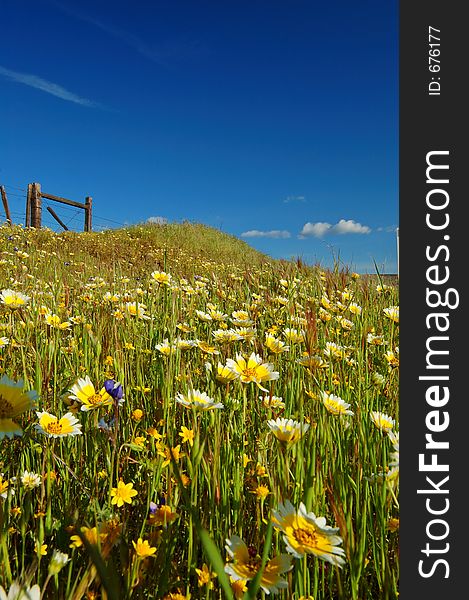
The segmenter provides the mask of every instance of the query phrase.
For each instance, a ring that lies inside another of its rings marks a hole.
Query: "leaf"
[[[224,562],[217,547],[209,535],[207,531],[203,528],[195,521],[197,531],[205,550],[208,559],[211,565],[218,577],[219,582],[223,589],[226,599],[233,600],[233,596],[231,586],[227,575],[224,569]]]
[[[79,533],[80,538],[88,553],[90,560],[95,568],[100,580],[100,581],[106,592],[108,600],[121,600],[120,590],[122,585],[112,560],[106,564],[102,555],[97,547],[89,542],[83,534]]]

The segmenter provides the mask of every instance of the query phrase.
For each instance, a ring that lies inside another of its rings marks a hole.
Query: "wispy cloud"
[[[301,195],[288,195],[283,201],[283,203],[304,203],[307,201],[306,200],[305,196]]]
[[[378,227],[376,230],[376,231],[389,233],[395,233],[397,229],[397,227],[395,226],[388,226],[384,227]]]
[[[301,239],[308,237],[315,237],[320,238],[328,234],[337,234],[341,235],[348,234],[368,234],[371,232],[371,228],[354,221],[355,220],[349,220],[341,219],[335,225],[325,222],[318,222],[314,223],[308,222],[304,225],[298,237]]]
[[[254,230],[251,230],[241,233],[241,237],[248,238],[257,238],[255,237],[264,238],[274,238],[283,239],[290,238],[291,236],[290,232],[285,230],[276,230],[266,231]]]
[[[78,95],[57,84],[44,79],[36,75],[23,73],[8,69],[0,65],[0,75],[15,82],[37,89],[66,101],[72,102],[79,105],[91,108],[100,108],[99,104],[93,101]]]
[[[198,41],[184,39],[159,42],[157,45],[148,43],[135,34],[104,21],[88,14],[79,9],[73,8],[57,0],[49,0],[55,7],[71,17],[91,25],[103,31],[107,34],[119,40],[146,58],[164,67],[168,68],[172,62],[205,53],[205,49]]]

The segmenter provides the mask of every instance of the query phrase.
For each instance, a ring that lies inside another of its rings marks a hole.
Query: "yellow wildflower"
[[[117,483],[117,488],[112,488],[111,491],[112,500],[111,503],[113,505],[117,505],[117,507],[122,507],[125,503],[132,504],[132,498],[139,493],[133,489],[133,483],[126,484],[121,480]]]
[[[139,536],[137,542],[132,541],[136,554],[138,558],[146,558],[154,555],[156,551],[156,547],[151,547],[147,540],[143,540]]]
[[[213,589],[214,585],[212,579],[216,577],[216,573],[210,571],[210,570],[205,562],[201,569],[196,568],[195,570],[198,576],[198,587],[202,587],[207,584],[208,589]]]

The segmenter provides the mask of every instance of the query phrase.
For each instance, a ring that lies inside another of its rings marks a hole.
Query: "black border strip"
[[[399,164],[400,224],[400,440],[402,459],[400,466],[400,598],[410,600],[415,592],[422,593],[425,600],[466,597],[468,593],[465,575],[468,570],[465,548],[468,542],[466,445],[469,402],[468,317],[465,312],[469,271],[465,208],[469,201],[466,187],[469,103],[463,89],[467,75],[467,27],[463,14],[465,2],[419,1],[400,2],[400,155]]]

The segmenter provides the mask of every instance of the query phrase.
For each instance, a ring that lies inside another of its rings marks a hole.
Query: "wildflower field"
[[[398,287],[378,276],[360,276],[341,266],[329,271],[291,261],[274,261],[234,238],[197,224],[144,225],[96,233],[78,233],[0,226],[0,598],[105,599],[291,598],[296,600],[397,598],[399,573],[399,324]]]

